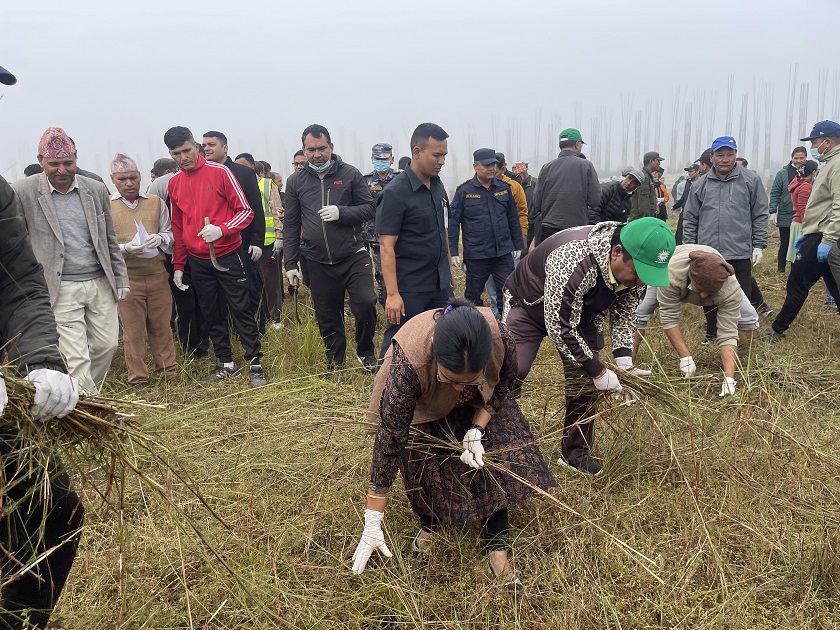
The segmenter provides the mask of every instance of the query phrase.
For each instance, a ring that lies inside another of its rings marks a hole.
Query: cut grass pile
[[[127,474],[121,512],[86,493],[88,516],[80,553],[54,618],[61,628],[778,628],[837,628],[839,623],[840,543],[840,367],[836,345],[840,317],[822,309],[822,287],[817,287],[785,341],[772,345],[757,340],[750,352],[743,348],[738,397],[721,401],[718,350],[700,347],[702,310],[687,307],[684,328],[701,375],[691,386],[678,377],[677,359],[653,321],[639,362],[653,366],[654,376],[635,384],[647,394],[639,405],[598,407],[595,454],[602,458],[606,473],[596,481],[566,472],[554,463],[559,454],[564,399],[557,352],[546,342],[520,402],[559,481],[557,490],[511,509],[515,564],[528,592],[518,600],[501,592],[488,576],[475,525],[448,529],[434,541],[430,557],[423,564],[410,557],[408,545],[418,530],[399,480],[386,509],[385,528],[394,557],[387,562],[376,554],[360,578],[350,574],[350,559],[359,535],[373,441],[361,423],[373,380],[350,359],[345,370],[323,380],[323,350],[314,322],[269,332],[264,345],[269,387],[250,391],[245,375],[211,387],[200,383],[211,362],[186,364],[178,385],[155,384],[146,397],[166,405],[165,410],[135,408],[136,419],[167,451],[135,454],[135,465],[163,488],[168,502]],[[772,307],[781,307],[785,282],[768,255],[757,276]],[[126,394],[119,366],[107,383],[111,394]],[[193,493],[168,468],[193,480]]]

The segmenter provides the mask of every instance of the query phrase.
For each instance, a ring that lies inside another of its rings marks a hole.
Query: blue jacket
[[[457,188],[451,207],[449,226],[449,243],[451,255],[457,255],[458,249],[459,232],[462,232],[463,256],[464,260],[496,258],[523,249],[523,239],[519,221],[518,212],[510,185],[495,177],[488,189],[479,183],[476,176]]]

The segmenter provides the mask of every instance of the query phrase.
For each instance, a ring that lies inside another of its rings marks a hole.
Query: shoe
[[[291,284],[288,288],[288,295],[290,296],[294,296],[296,289],[297,288],[292,285]]]
[[[771,327],[760,330],[760,337],[765,340],[771,342],[775,342],[781,340],[785,338],[785,334],[777,331]]]
[[[258,388],[267,385],[267,379],[260,364],[252,364],[249,368],[249,383],[252,388]]]
[[[524,586],[518,577],[514,575],[512,579],[504,581],[502,585],[506,591],[516,594],[524,594]],[[496,574],[491,563],[488,559],[488,569],[492,577],[498,580],[499,578]]]
[[[149,388],[149,386],[150,386],[148,382],[138,382],[140,383],[135,383],[131,385],[135,392],[140,392]]]
[[[233,367],[227,367],[222,363],[217,363],[214,369],[203,381],[210,383],[223,381],[230,377],[237,375],[241,369],[234,363]]]
[[[586,454],[579,462],[573,464],[567,461],[565,456],[561,456],[557,461],[558,464],[572,470],[595,477],[599,476],[602,472],[602,467]]]
[[[766,317],[770,317],[774,314],[774,310],[769,307],[766,303],[761,303],[757,308],[758,313],[762,316]]]
[[[414,538],[411,543],[410,549],[412,553],[418,556],[425,556],[430,553],[429,549],[426,547],[422,548],[417,544],[418,540],[423,532],[422,528]],[[428,545],[428,539],[426,539],[426,545]]]
[[[326,380],[330,380],[334,372],[341,367],[336,363],[328,360],[325,368],[324,372],[319,375],[322,379]]]
[[[376,371],[378,367],[378,362],[376,357],[370,356],[359,356],[358,359],[365,371],[372,373]]]
[[[284,326],[283,322],[278,321],[271,324],[271,326],[274,330],[278,331],[283,329],[285,327]]]
[[[717,337],[706,335],[704,339],[701,343],[700,345],[705,347],[709,346],[713,344],[716,338]]]

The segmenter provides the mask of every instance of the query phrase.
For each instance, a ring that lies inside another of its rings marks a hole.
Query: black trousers
[[[79,497],[71,490],[69,477],[58,459],[54,457],[46,473],[49,477],[49,493],[43,487],[43,470],[37,474],[26,470],[26,458],[30,456],[22,453],[25,447],[13,430],[4,427],[0,432],[0,454],[3,460],[3,515],[0,521],[0,541],[5,549],[2,561],[2,581],[12,580],[3,589],[0,604],[0,628],[45,627],[66,581],[76,555],[84,513]],[[20,576],[14,577],[20,570],[48,551],[49,555]]]
[[[683,245],[683,212],[681,209],[677,224],[675,235],[676,245]]]
[[[744,292],[750,299],[751,303],[755,304],[756,297],[763,302],[763,297],[752,275],[752,263],[751,259],[741,259],[739,260],[727,260],[727,262],[734,267],[736,279]],[[706,337],[716,337],[717,333],[717,306],[704,306],[704,310],[706,318]]]
[[[210,343],[208,331],[199,307],[196,293],[192,285],[191,267],[188,260],[184,268],[183,282],[189,287],[186,291],[182,291],[176,287],[172,278],[174,271],[171,261],[171,257],[167,257],[164,262],[166,268],[169,274],[169,283],[173,298],[173,309],[172,322],[175,336],[185,353],[192,355],[199,358],[207,355]]]
[[[810,290],[822,277],[830,294],[840,306],[840,294],[828,262],[819,262],[816,256],[818,247],[822,239],[822,233],[804,235],[801,246],[788,276],[785,301],[775,320],[772,325],[773,330],[779,333],[785,332],[793,322],[807,299]]]
[[[268,305],[262,300],[263,286],[262,276],[259,271],[258,264],[252,260],[248,251],[249,247],[243,243],[240,250],[240,254],[245,267],[245,271],[248,281],[248,291],[252,309],[257,323],[259,334],[264,336],[266,329],[266,320],[268,316]]]
[[[509,516],[507,508],[503,508],[490,516],[483,521],[483,542],[484,546],[487,551],[499,551],[510,549],[509,538]],[[418,515],[421,525],[421,529],[428,532],[436,532],[440,526],[439,520],[434,517],[422,515]]]
[[[508,277],[515,269],[511,253],[495,258],[465,260],[466,270],[466,277],[464,298],[479,306],[483,306],[481,296],[488,279],[492,275],[496,291],[497,305],[503,305],[503,290],[504,284]]]
[[[780,274],[785,272],[787,263],[786,258],[789,246],[790,234],[790,226],[786,227],[778,227],[780,238],[780,244],[777,256],[777,267]]]
[[[379,357],[382,360],[391,344],[393,337],[403,324],[413,317],[428,310],[444,308],[453,296],[451,288],[445,290],[441,290],[430,292],[406,293],[399,293],[403,300],[405,313],[401,318],[400,324],[390,324],[385,331]]]
[[[546,239],[560,231],[561,231],[561,228],[554,227],[541,224],[537,234],[535,238],[537,246],[542,243]]]
[[[373,340],[376,324],[376,309],[377,297],[373,287],[372,262],[366,249],[362,249],[346,259],[331,265],[308,260],[309,284],[316,318],[322,338],[325,344],[327,361],[334,365],[340,365],[344,363],[346,352],[346,338],[343,313],[345,292],[349,293],[349,306],[355,320],[356,351],[359,357],[375,357]]]
[[[262,355],[258,329],[254,319],[253,303],[249,289],[249,280],[246,275],[245,266],[239,250],[218,257],[219,265],[229,268],[225,273],[214,268],[211,261],[190,256],[188,257],[192,270],[193,286],[197,294],[201,310],[204,315],[216,357],[218,362],[232,362],[232,354],[227,317],[229,312],[244,349],[244,357],[253,363],[258,363]]]

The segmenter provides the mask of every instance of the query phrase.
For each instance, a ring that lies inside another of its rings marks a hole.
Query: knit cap
[[[689,277],[693,290],[698,293],[713,294],[720,290],[728,278],[734,274],[734,268],[718,254],[701,251],[694,251],[689,254],[690,263],[689,268]]]

